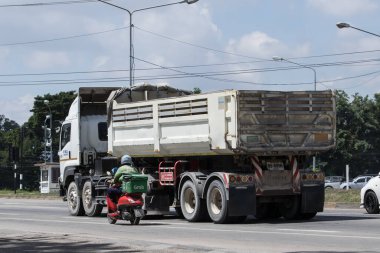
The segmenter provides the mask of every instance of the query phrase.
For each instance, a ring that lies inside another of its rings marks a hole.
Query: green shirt
[[[121,183],[120,177],[121,179],[122,174],[134,174],[138,173],[137,169],[131,166],[127,165],[124,165],[120,167],[119,168],[115,174],[114,179],[114,183]]]

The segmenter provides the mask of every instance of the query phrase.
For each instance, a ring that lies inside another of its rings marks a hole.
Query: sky
[[[196,86],[204,92],[228,89],[261,90],[314,90],[314,80],[317,90],[336,89],[343,90],[351,95],[355,93],[372,96],[380,91],[380,38],[351,28],[338,29],[335,23],[346,22],[352,26],[380,35],[380,1],[370,0],[200,0],[193,4],[185,3],[135,12],[133,16],[134,83],[168,84],[177,88],[191,90]],[[0,114],[21,124],[28,120],[35,96],[74,90],[84,86],[129,87],[129,16],[127,11],[93,0],[0,0]],[[108,0],[108,2],[131,11],[176,2],[169,0]],[[274,56],[281,57],[283,61],[273,61]]]

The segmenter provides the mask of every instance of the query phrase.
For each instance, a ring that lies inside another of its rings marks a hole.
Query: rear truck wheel
[[[299,198],[298,198],[295,196],[291,198],[283,203],[280,210],[281,214],[284,218],[288,220],[292,220],[297,218],[299,214]]]
[[[224,185],[218,180],[214,180],[210,185],[207,191],[207,198],[206,200],[208,213],[211,219],[214,223],[223,223],[227,221],[228,215],[227,201],[225,189]]]
[[[369,214],[378,214],[380,210],[379,209],[379,203],[376,194],[372,191],[370,191],[366,193],[364,199],[364,206],[366,210]]]
[[[304,220],[309,220],[315,217],[317,213],[318,212],[313,212],[311,213],[300,213],[299,215],[299,219]]]
[[[101,214],[103,207],[102,205],[98,204],[93,202],[92,193],[92,185],[91,181],[86,181],[83,187],[82,193],[82,197],[83,207],[86,215],[90,217],[93,217],[98,216]]]
[[[68,208],[71,216],[80,216],[84,215],[84,210],[83,205],[77,184],[74,181],[70,183],[68,188],[67,191],[67,198]]]
[[[198,195],[196,191],[196,188],[193,182],[189,180],[190,181],[186,181],[182,187],[180,197],[181,210],[184,217],[187,221],[194,222],[199,221],[205,218],[206,209],[202,200]]]

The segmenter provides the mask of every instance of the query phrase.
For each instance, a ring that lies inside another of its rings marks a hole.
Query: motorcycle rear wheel
[[[130,220],[131,225],[138,225],[141,219],[142,218],[138,217],[133,216]]]

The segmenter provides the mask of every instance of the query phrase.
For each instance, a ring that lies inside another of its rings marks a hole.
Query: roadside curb
[[[13,199],[34,199],[51,200],[58,200],[62,198],[58,196],[31,196],[17,195],[3,194],[5,195],[0,195],[0,198]]]

